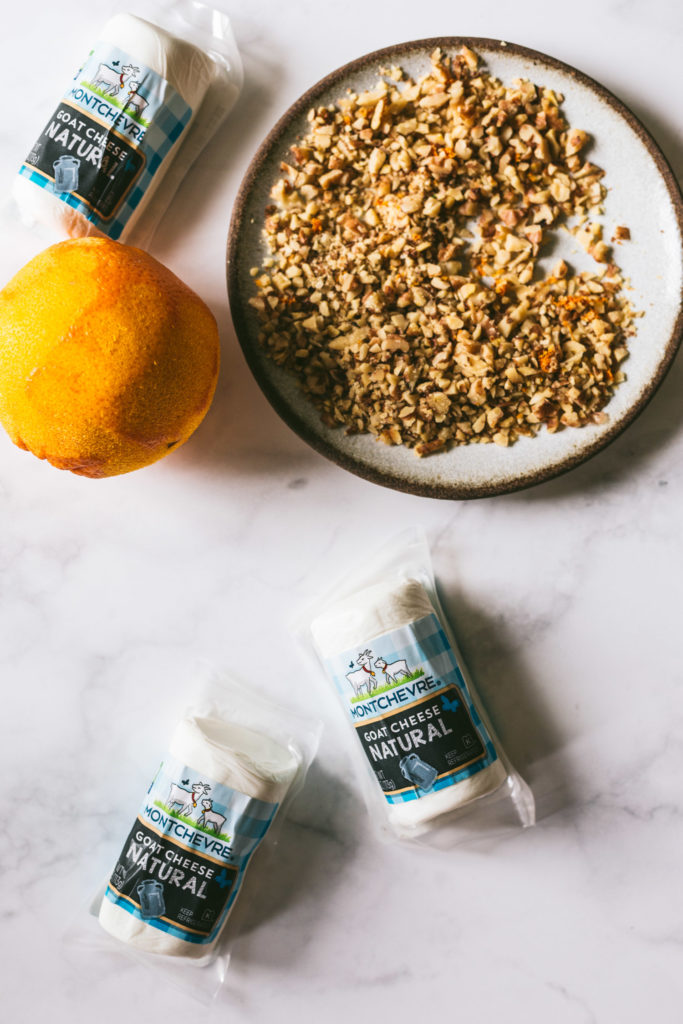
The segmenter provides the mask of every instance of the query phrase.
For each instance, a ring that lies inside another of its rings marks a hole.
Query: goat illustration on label
[[[209,798],[202,801],[202,812],[197,822],[198,826],[203,827],[208,830],[212,828],[215,834],[220,834],[222,828],[227,818],[213,810],[213,801]]]
[[[165,809],[172,815],[191,820],[196,827],[217,836],[221,836],[223,827],[227,820],[227,816],[214,809],[213,799],[208,796],[212,788],[210,784],[202,781],[195,782],[190,787],[190,779],[182,779],[183,786],[175,782],[171,783],[168,796],[165,802]],[[197,814],[196,820],[193,820],[193,813]]]
[[[167,807],[169,811],[173,812],[176,806],[180,805],[180,814],[188,817],[191,816],[193,809],[197,809],[197,799],[210,791],[211,786],[205,783],[199,782],[194,784],[190,790],[185,789],[175,783],[171,785],[167,802]]]
[[[369,696],[380,688],[385,689],[399,685],[402,681],[416,678],[425,674],[422,668],[411,671],[406,660],[402,659],[390,662],[383,658],[375,655],[369,648],[358,654],[355,660],[350,662],[349,668],[354,669],[354,664],[360,667],[345,674],[346,678],[353,690],[355,699],[364,696]]]
[[[148,105],[148,101],[138,94],[139,83],[137,77],[141,72],[141,68],[129,63],[119,67],[120,61],[113,60],[111,66],[105,63],[100,63],[93,77],[92,83],[84,82],[83,84],[90,87],[94,91],[105,97],[110,97],[120,99],[125,96],[123,111],[131,110],[140,115]]]

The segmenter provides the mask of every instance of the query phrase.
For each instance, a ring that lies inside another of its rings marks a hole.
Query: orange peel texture
[[[14,443],[53,465],[87,477],[106,477],[128,472],[154,462],[187,441],[209,409],[215,390],[219,366],[219,341],[216,320],[202,299],[148,253],[102,238],[82,238],[53,245],[26,264],[0,293],[0,420]]]

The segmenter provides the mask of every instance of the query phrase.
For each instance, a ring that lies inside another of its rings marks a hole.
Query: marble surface
[[[223,366],[217,397],[204,425],[182,450],[143,472],[103,481],[82,480],[41,463],[0,437],[0,664],[3,670],[0,721],[0,953],[3,1019],[24,1022],[195,1020],[361,1022],[387,1019],[402,1024],[429,1016],[547,1024],[679,1023],[682,1011],[683,671],[681,667],[683,445],[680,408],[681,358],[641,418],[604,453],[564,478],[516,495],[472,503],[443,503],[390,492],[350,476],[313,453],[276,418],[249,375],[232,333],[224,285],[224,248],[231,202],[260,137],[293,99],[325,72],[362,52],[404,39],[449,33],[502,37],[551,53],[600,79],[642,116],[680,175],[683,157],[678,82],[683,25],[678,4],[664,0],[575,1],[565,11],[536,2],[458,7],[435,0],[423,5],[254,1],[232,6],[246,70],[245,94],[230,121],[183,186],[155,242],[154,253],[204,296],[222,326]],[[534,788],[541,819],[535,829],[447,855],[375,844],[361,803],[336,708],[302,664],[286,627],[290,611],[387,536],[414,522],[427,529],[446,605],[475,678],[509,753]],[[109,869],[193,678],[207,665],[226,666],[271,695],[312,711],[326,722],[320,754],[282,832],[278,855],[253,882],[226,986],[211,1010],[110,950],[82,957],[64,937],[82,918],[89,895]],[[106,2],[14,5],[0,37],[0,81],[8,104],[0,125],[0,184],[3,188],[54,105],[73,63],[111,9]]]

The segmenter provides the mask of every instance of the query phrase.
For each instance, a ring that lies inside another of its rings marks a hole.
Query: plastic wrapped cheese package
[[[98,890],[90,909],[99,926],[71,932],[72,943],[95,950],[111,944],[145,963],[204,1001],[210,1001],[224,980],[233,940],[240,928],[233,911],[253,856],[262,843],[274,856],[278,830],[288,806],[301,787],[318,745],[319,724],[265,700],[239,684],[215,677],[208,681],[176,726],[167,749],[122,841],[105,884]]]
[[[189,0],[176,0],[154,7],[136,6],[136,13],[119,13],[110,18],[97,35],[89,54],[82,54],[73,78],[13,180],[11,206],[24,226],[37,232],[45,243],[94,234],[145,247],[184,175],[234,105],[242,85],[242,67],[228,18],[220,11]]]
[[[323,665],[356,736],[354,761],[363,765],[361,777],[368,810],[384,837],[416,839],[449,845],[516,825],[529,826],[536,820],[532,792],[511,765],[485,713],[460,654],[438,598],[427,542],[420,530],[410,530],[365,559],[300,618],[295,629]]]

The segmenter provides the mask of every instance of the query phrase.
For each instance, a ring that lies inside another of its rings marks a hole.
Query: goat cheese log
[[[297,754],[269,737],[246,727],[215,718],[187,717],[178,724],[166,756],[149,789],[110,878],[99,911],[99,922],[108,933],[144,952],[196,959],[211,958],[236,898],[252,854],[268,830],[301,765]]]
[[[342,699],[376,780],[383,792],[389,825],[400,836],[416,836],[427,830],[434,820],[496,790],[507,779],[507,771],[476,710],[456,658],[427,593],[420,582],[412,579],[370,585],[333,604],[311,623],[311,632],[317,649]]]
[[[105,25],[96,47],[78,72],[53,117],[14,180],[12,190],[22,220],[27,227],[41,226],[58,238],[105,234],[121,241],[128,239],[157,191],[186,136],[217,71],[215,62],[201,49],[136,16],[124,13],[112,17]]]

